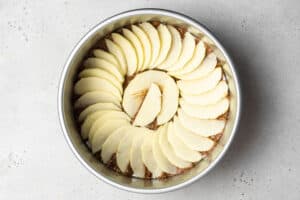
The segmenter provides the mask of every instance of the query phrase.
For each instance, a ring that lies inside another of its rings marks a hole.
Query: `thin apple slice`
[[[206,76],[214,70],[217,64],[217,58],[215,54],[213,53],[211,53],[207,56],[206,56],[202,63],[194,70],[188,73],[184,74],[176,74],[176,77],[182,80],[193,80],[200,79]]]
[[[129,87],[127,87],[124,92],[122,105],[126,113],[132,118],[136,117],[135,116],[142,104],[147,91],[147,89],[144,89],[140,91],[130,91],[130,89],[126,89]]]
[[[120,141],[121,140],[125,137],[127,133],[125,130],[130,128],[130,125],[126,126],[124,126],[120,127],[111,133],[102,145],[101,156],[103,162],[106,163],[110,160],[114,153],[116,153],[119,145]]]
[[[152,174],[152,178],[156,178],[161,176],[162,175],[162,171],[159,167],[154,157],[153,152],[153,145],[152,145],[154,141],[154,134],[152,131],[145,136],[143,143],[141,147],[142,154],[142,158],[143,162],[147,168]]]
[[[119,80],[123,81],[124,79],[124,74],[122,70],[119,66],[114,65],[107,61],[103,59],[97,58],[88,58],[84,63],[83,65],[87,68],[99,68],[104,70],[110,73],[116,77]]]
[[[120,115],[125,114],[121,111],[109,110],[101,110],[90,114],[91,115],[88,115],[81,126],[81,133],[83,138],[86,139],[89,135],[90,129],[95,121],[100,117],[105,114],[111,114],[109,115],[115,114],[116,116],[116,113]]]
[[[149,62],[149,67],[150,69],[154,68],[155,65],[154,64],[157,59],[158,56],[160,52],[160,40],[158,32],[154,26],[148,22],[144,22],[139,25],[144,31],[148,36],[148,37],[150,40],[151,45],[152,49],[151,54],[152,54],[150,64]]]
[[[80,95],[82,95],[88,92],[97,91],[104,91],[109,92],[115,96],[120,100],[122,99],[122,90],[120,90],[120,88],[115,87],[113,84],[108,81],[108,80],[95,77],[90,77],[86,78],[83,78],[76,82],[74,89],[75,94]]]
[[[178,69],[178,70],[171,72],[168,73],[176,77],[180,78],[181,73],[182,74],[185,74],[195,70],[202,62],[205,56],[206,52],[206,48],[203,42],[201,41],[196,45],[195,50],[192,57],[183,67]]]
[[[95,57],[99,58],[104,59],[113,64],[119,66],[120,64],[114,55],[108,52],[101,49],[94,49],[92,52]]]
[[[151,85],[153,83],[157,84],[160,87],[162,95],[162,103],[161,110],[157,117],[157,121],[158,125],[162,124],[170,120],[176,112],[178,105],[178,100],[179,92],[176,84],[173,79],[164,72],[158,71],[149,70],[149,71],[144,72],[137,75],[135,77],[128,85],[124,92],[123,99],[123,107],[126,112],[131,116],[131,110],[136,110],[137,111],[140,105],[139,103],[134,104],[131,102],[138,102],[135,94],[139,94],[142,91],[146,91]],[[134,107],[135,109],[131,108]]]
[[[92,91],[94,92],[90,92],[86,93],[76,100],[74,107],[77,109],[84,108],[90,105],[97,103],[114,103],[116,106],[121,107],[121,103],[119,99],[111,93],[103,91]]]
[[[216,55],[218,59],[222,61],[226,61],[226,59],[224,55],[220,49],[218,47],[214,46],[213,47],[213,51],[215,55]]]
[[[90,69],[85,69],[80,72],[78,76],[80,78],[96,77],[98,78],[105,79],[109,81],[116,87],[120,90],[122,90],[122,84],[124,80],[118,80],[115,76],[108,72],[102,69],[96,68],[92,68]]]
[[[221,133],[224,129],[226,121],[224,120],[220,120],[214,119],[216,120],[199,119],[194,117],[189,116],[180,109],[178,111],[178,117],[182,125],[187,129],[193,132],[202,136],[207,137],[215,135]]]
[[[175,153],[179,158],[188,162],[196,162],[201,160],[202,158],[201,154],[198,152],[191,149],[184,143],[179,139],[175,133],[173,122],[172,124],[171,122],[168,128],[168,140],[171,145],[172,146]]]
[[[88,115],[85,119],[81,126],[81,135],[83,139],[87,139],[89,135],[89,131],[91,127],[94,122],[95,121],[104,114],[107,113],[112,112],[109,110],[100,110],[98,111],[97,111]]]
[[[176,83],[183,94],[201,94],[206,92],[216,87],[217,83],[218,84],[222,77],[222,69],[219,67],[218,67],[206,77],[198,80],[181,80]]]
[[[189,130],[183,127],[183,126],[177,117],[175,117],[174,120],[174,132],[179,139],[191,149],[197,151],[208,151],[213,148],[213,147],[215,143],[214,141],[206,137],[196,134]]]
[[[128,29],[124,29],[126,28],[122,29],[123,34],[131,43],[134,47],[138,59],[137,70],[138,71],[142,68],[144,60],[144,56],[143,47],[139,39],[133,32]]]
[[[115,111],[109,110],[111,111],[105,112],[97,117],[96,120],[92,120],[92,121],[89,127],[87,127],[89,140],[92,140],[95,134],[101,130],[103,126],[108,125],[108,127],[114,126],[118,126],[118,123],[122,124],[120,123],[122,122],[114,123],[110,123],[111,121],[116,120],[121,120],[127,123],[131,122],[130,121],[130,118],[123,112],[119,111]],[[85,125],[84,123],[83,125]]]
[[[162,69],[167,69],[173,66],[173,65],[178,59],[180,55],[182,47],[182,43],[180,34],[177,30],[177,29],[172,26],[168,25],[168,30],[170,31],[172,38],[172,42],[171,47],[169,51],[168,55],[164,62],[158,66],[157,67],[157,68]]]
[[[175,71],[183,68],[190,60],[193,56],[196,44],[195,43],[195,39],[193,35],[191,33],[187,32],[186,31],[184,38],[182,42],[182,49],[179,57],[176,63],[174,63],[169,69],[168,67],[168,71]]]
[[[229,107],[229,101],[227,97],[224,98],[215,104],[208,105],[202,106],[203,105],[190,104],[185,101],[186,100],[181,99],[180,101],[180,105],[183,111],[189,115],[190,116],[201,119],[215,119],[222,115],[222,114],[226,113]]]
[[[105,43],[107,48],[109,52],[115,56],[118,61],[120,65],[120,70],[123,75],[126,74],[127,74],[127,64],[125,56],[122,50],[117,44],[112,41],[108,39],[105,39]]]
[[[172,42],[172,38],[171,34],[166,25],[162,24],[160,24],[157,29],[159,35],[160,41],[160,45],[161,47],[160,52],[154,64],[154,66],[159,66],[166,58],[171,47]]]
[[[202,41],[210,45],[214,45],[213,46],[215,45],[213,41],[208,37],[207,36],[203,36],[201,39]]]
[[[177,170],[176,166],[171,163],[165,156],[163,153],[161,148],[159,144],[159,135],[161,134],[162,128],[159,128],[154,135],[152,146],[154,158],[155,159],[158,166],[161,169],[165,172],[169,174],[176,174]]]
[[[139,178],[144,178],[145,176],[145,166],[142,159],[142,154],[141,147],[143,143],[145,137],[148,131],[144,128],[139,128],[135,129],[139,131],[140,132],[136,134],[133,140],[132,145],[130,151],[130,165],[133,172],[133,176]]]
[[[161,93],[159,87],[155,84],[153,83],[148,90],[148,91],[140,108],[133,122],[133,125],[138,126],[145,126],[152,122],[156,117],[159,112],[160,112],[161,108]]]
[[[92,113],[96,112],[97,111],[106,110],[110,110],[121,111],[121,109],[119,107],[112,103],[98,103],[91,105],[84,109],[80,114],[78,118],[78,121],[81,122],[86,119],[86,117]]]
[[[198,95],[183,95],[182,97],[186,102],[190,104],[205,105],[209,105],[217,103],[217,102],[228,95],[228,86],[226,82],[227,81],[221,80],[215,88],[205,93]]]
[[[122,119],[117,119],[105,118],[105,123],[101,123],[103,124],[97,126],[97,130],[94,133],[90,140],[89,140],[91,144],[91,148],[93,153],[100,151],[102,148],[102,146],[105,141],[108,137],[110,135],[117,129],[121,126],[129,126],[130,124],[128,120]],[[99,122],[100,123],[99,121],[95,122],[95,123]]]
[[[191,167],[191,163],[183,160],[176,155],[173,149],[168,140],[168,135],[167,137],[168,131],[168,127],[169,123],[165,124],[166,125],[161,126],[161,130],[162,129],[159,135],[159,144],[162,151],[166,158],[174,165],[179,168],[187,168]]]
[[[139,39],[142,45],[144,54],[144,58],[143,67],[142,66],[141,70],[144,70],[148,68],[151,61],[152,51],[151,43],[149,38],[145,32],[139,27],[135,25],[132,25],[131,28],[133,32]]]
[[[117,33],[112,33],[112,37],[114,42],[120,47],[123,52],[124,57],[125,56],[127,64],[127,75],[130,76],[131,76],[136,72],[137,68],[137,56],[134,48],[132,45],[126,38],[121,35]]]
[[[137,134],[139,134],[136,127],[134,127],[130,126],[130,128],[125,130],[125,132],[123,132],[127,135],[121,139],[117,150],[116,157],[117,164],[120,170],[124,173],[127,171],[129,163],[130,163],[130,155],[133,141]]]

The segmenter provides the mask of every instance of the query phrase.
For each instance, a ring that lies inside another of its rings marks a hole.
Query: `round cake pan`
[[[90,172],[103,181],[118,188],[133,192],[142,193],[158,193],[172,191],[188,185],[199,179],[209,172],[220,160],[224,155],[232,141],[236,131],[239,120],[241,100],[239,83],[233,62],[224,48],[212,33],[200,23],[189,17],[179,13],[167,10],[157,9],[138,9],[121,13],[106,19],[95,26],[80,40],[72,51],[64,67],[61,77],[58,95],[58,109],[61,126],[66,140],[74,154],[78,159]],[[119,174],[109,169],[100,163],[91,153],[81,138],[74,117],[72,101],[72,94],[74,81],[81,63],[86,54],[95,44],[99,39],[116,29],[126,25],[145,21],[158,21],[173,25],[177,25],[185,28],[189,31],[196,35],[203,36],[207,36],[212,43],[220,50],[220,56],[224,57],[228,64],[224,70],[229,86],[231,102],[230,107],[229,118],[223,135],[217,146],[213,150],[209,158],[202,161],[190,170],[182,174],[163,180],[146,180],[127,177]]]

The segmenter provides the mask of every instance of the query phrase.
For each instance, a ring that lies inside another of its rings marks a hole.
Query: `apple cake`
[[[113,32],[102,38],[83,61],[74,85],[74,108],[82,139],[86,141],[88,147],[99,160],[111,169],[128,176],[143,178],[164,178],[182,173],[209,156],[211,151],[219,140],[226,124],[230,101],[227,81],[223,69],[226,62],[215,45],[205,36],[196,36],[184,28],[157,22],[144,22],[124,27]]]

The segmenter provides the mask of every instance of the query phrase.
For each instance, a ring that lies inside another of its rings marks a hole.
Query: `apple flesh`
[[[196,151],[208,151],[213,148],[213,147],[215,143],[214,141],[206,137],[204,137],[189,130],[184,127],[183,126],[179,120],[178,117],[175,117],[174,120],[174,132],[178,138],[190,148]]]
[[[168,139],[168,129],[169,123],[168,123],[164,125],[160,128],[162,129],[159,135],[159,144],[163,153],[165,156],[169,161],[171,163],[175,166],[179,168],[188,168],[192,166],[191,162],[188,162],[178,157],[175,153],[173,148],[169,142]]]
[[[222,69],[219,67],[218,67],[207,76],[202,79],[196,80],[181,80],[177,82],[179,88],[183,94],[200,94],[208,91],[212,89],[218,84],[222,77]]]
[[[149,66],[151,61],[152,53],[151,43],[148,36],[147,35],[141,28],[135,25],[132,25],[131,28],[133,32],[139,39],[142,45],[144,54],[144,60],[143,65],[140,70],[143,70],[148,69]]]
[[[180,34],[177,29],[172,26],[167,26],[171,34],[172,38],[171,48],[170,49],[167,57],[163,63],[157,66],[157,68],[161,69],[165,69],[166,70],[170,68],[178,59],[180,55],[182,47],[182,43]]]
[[[213,89],[205,93],[203,93],[199,95],[182,95],[182,97],[187,103],[199,105],[209,105],[217,103],[217,102],[228,95],[228,86],[226,82],[226,81],[222,80],[224,81],[220,81],[217,86]]]
[[[195,39],[193,35],[192,37],[192,34],[188,32],[186,32],[182,43],[182,47],[180,55],[178,58],[178,59],[172,66],[168,68],[168,71],[175,71],[181,69],[192,57],[194,52],[195,46]]]
[[[160,52],[154,64],[155,66],[159,66],[166,58],[171,47],[172,39],[172,38],[171,34],[166,25],[162,24],[160,24],[157,29],[158,31],[159,36],[160,40],[160,45],[161,47]]]
[[[217,134],[222,133],[223,130],[225,126],[226,120],[221,120],[213,119],[215,120],[200,119],[193,117],[192,117],[183,112],[182,109],[179,109],[178,112],[178,117],[182,125],[187,129],[191,131],[204,137],[207,137],[212,136]]]
[[[145,126],[149,124],[154,120],[161,109],[161,93],[159,88],[156,84],[152,83],[147,93],[139,110],[133,122],[133,125],[138,126]]]
[[[159,135],[161,134],[162,128],[161,128],[157,130],[157,133],[154,133],[152,146],[154,158],[156,160],[157,164],[161,170],[162,169],[165,172],[169,174],[176,174],[177,171],[176,166],[171,163],[166,157],[162,151],[162,150],[159,143]]]
[[[183,160],[189,162],[196,162],[200,160],[201,160],[202,157],[200,153],[191,149],[179,139],[175,133],[173,122],[172,124],[171,122],[168,128],[168,140],[172,147],[176,155]]]
[[[128,85],[124,92],[122,105],[126,113],[131,117],[135,115],[139,108],[144,98],[136,95],[137,94],[141,94],[142,91],[147,91],[153,82],[158,85],[160,89],[162,94],[162,98],[161,109],[157,116],[157,124],[159,125],[163,124],[171,119],[176,112],[178,105],[178,100],[179,92],[176,84],[174,80],[164,72],[151,70],[144,72],[137,75],[135,77]]]
[[[134,74],[136,72],[137,68],[137,56],[134,48],[130,42],[124,37],[121,35],[117,33],[112,33],[112,37],[114,42],[119,46],[126,60],[127,66],[127,75],[130,76]]]
[[[144,22],[139,25],[144,31],[147,35],[150,41],[151,45],[151,59],[148,67],[151,69],[154,68],[154,64],[157,59],[158,56],[160,52],[160,40],[158,32],[154,26],[148,22]]]
[[[130,128],[129,124],[128,126],[123,126],[118,128],[111,133],[105,141],[102,146],[101,155],[102,161],[106,164],[117,151],[120,141],[121,140],[126,136],[126,131],[124,130]]]
[[[141,147],[143,143],[145,137],[147,133],[147,129],[146,131],[145,128],[139,128],[140,131],[139,132],[135,137],[133,140],[133,141],[130,152],[130,165],[133,172],[133,176],[136,177],[140,178],[144,178],[145,174],[145,166],[143,162],[142,155]]]
[[[143,162],[147,168],[152,174],[152,178],[156,178],[162,175],[162,171],[159,167],[154,157],[153,150],[153,145],[152,145],[154,141],[154,133],[149,132],[145,137],[143,143],[141,147],[142,154],[142,158]]]

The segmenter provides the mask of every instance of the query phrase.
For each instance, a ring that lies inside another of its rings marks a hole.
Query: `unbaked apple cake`
[[[207,157],[221,137],[226,124],[230,101],[228,86],[223,69],[227,62],[217,53],[221,52],[205,36],[199,37],[184,29],[176,26],[155,22],[144,22],[124,27],[106,36],[99,41],[99,45],[91,50],[80,69],[74,88],[74,107],[82,138],[95,156],[111,169],[129,176],[141,178],[159,178],[172,176],[183,172]]]

